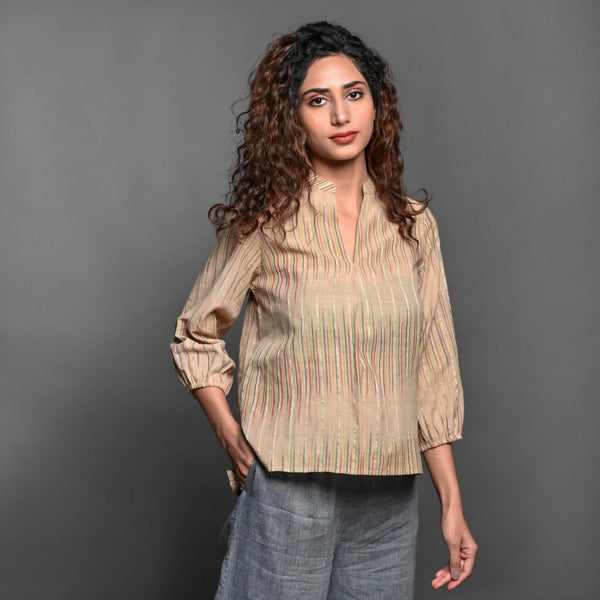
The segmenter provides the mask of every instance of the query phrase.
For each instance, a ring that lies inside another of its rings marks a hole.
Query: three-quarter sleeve
[[[227,394],[232,387],[235,364],[226,351],[222,338],[240,313],[245,298],[260,270],[260,247],[258,230],[249,234],[240,241],[236,240],[229,229],[220,234],[216,245],[194,285],[182,312],[177,320],[171,350],[176,370],[183,384],[191,391],[200,387],[213,386],[220,387]]]
[[[423,334],[418,376],[418,402],[419,444],[422,451],[462,438],[463,410],[464,412],[463,391],[460,377],[456,342],[448,290],[441,252],[437,222],[428,208],[419,219],[422,233],[418,232],[420,243],[420,294],[423,307]]]

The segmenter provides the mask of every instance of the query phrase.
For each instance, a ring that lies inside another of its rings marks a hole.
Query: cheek
[[[308,137],[310,129],[310,124],[308,119],[306,115],[303,111],[299,111],[298,114],[298,121],[300,125]]]
[[[308,143],[310,144],[317,140],[319,136],[319,127],[317,122],[313,119],[303,119],[301,121],[306,137]]]
[[[318,116],[313,113],[310,113],[305,116],[304,121],[304,126],[306,130],[314,132],[318,128],[319,122]]]
[[[370,114],[369,114],[367,118],[365,119],[366,123],[365,127],[366,127],[369,133],[369,138],[370,140],[372,136],[375,128],[375,116]]]

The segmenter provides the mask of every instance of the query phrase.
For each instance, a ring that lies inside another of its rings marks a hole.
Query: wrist
[[[238,436],[241,430],[241,426],[233,416],[232,414],[222,416],[224,417],[217,423],[213,424],[213,428],[216,436],[220,443],[225,447],[230,445],[232,439]]]
[[[456,499],[449,499],[445,501],[440,500],[440,515],[442,519],[450,517],[453,518],[464,518],[462,504],[460,498]]]
[[[451,513],[462,512],[462,503],[460,491],[457,485],[440,485],[437,490],[441,510],[442,514]]]

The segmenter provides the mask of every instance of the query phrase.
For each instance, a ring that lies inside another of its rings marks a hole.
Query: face
[[[310,150],[313,166],[317,169],[320,164],[332,165],[349,161],[364,161],[364,151],[372,135],[375,116],[374,103],[366,80],[350,58],[344,55],[332,55],[315,60],[308,69],[307,74],[299,90],[298,116],[307,136],[307,143]]]

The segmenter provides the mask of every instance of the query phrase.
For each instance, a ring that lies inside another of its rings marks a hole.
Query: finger
[[[452,588],[459,585],[469,577],[472,573],[474,568],[475,556],[477,552],[477,545],[473,542],[472,547],[463,547],[461,551],[461,556],[462,560],[461,565],[461,577],[456,582],[456,584],[453,583]]]
[[[473,540],[471,545],[465,546],[461,548],[461,559],[469,559],[474,560],[475,556],[478,551],[478,546]]]
[[[465,558],[463,562],[463,567],[462,569],[466,576],[465,578],[466,578],[471,575],[473,570],[474,564],[474,556],[470,556],[470,557]]]
[[[228,471],[227,469],[227,474],[229,482],[229,484],[232,490],[238,495],[240,495],[241,490],[236,476],[233,470],[229,469]]]
[[[431,584],[434,589],[438,589],[446,584],[451,581],[451,577],[448,565],[442,569],[436,572],[435,576],[431,583]]]
[[[245,477],[238,471],[236,471],[236,478],[238,482],[240,491],[244,488],[245,484]]]
[[[451,579],[449,573],[447,577],[446,577],[434,579],[431,583],[432,587],[437,590],[444,586],[451,581]]]
[[[450,556],[449,566],[451,577],[453,581],[457,581],[461,578],[462,564],[460,553],[460,544],[449,544]]]
[[[248,470],[249,469],[242,468],[238,468],[236,471],[236,476],[240,485],[241,488],[245,487]]]
[[[458,579],[450,579],[449,583],[448,584],[446,589],[451,590],[459,586],[466,577],[461,573]]]
[[[458,580],[451,580],[446,589],[451,590],[462,584],[471,574],[473,565],[471,560],[470,566],[466,566],[466,561],[463,561],[462,569],[460,576]]]
[[[242,488],[245,486],[247,476],[255,456],[253,452],[249,456],[245,456],[242,460],[240,465],[239,463],[235,469]]]
[[[457,580],[451,580],[448,585],[447,588],[448,590],[452,590],[460,585],[466,580],[467,576],[463,574],[461,574],[460,578]]]

